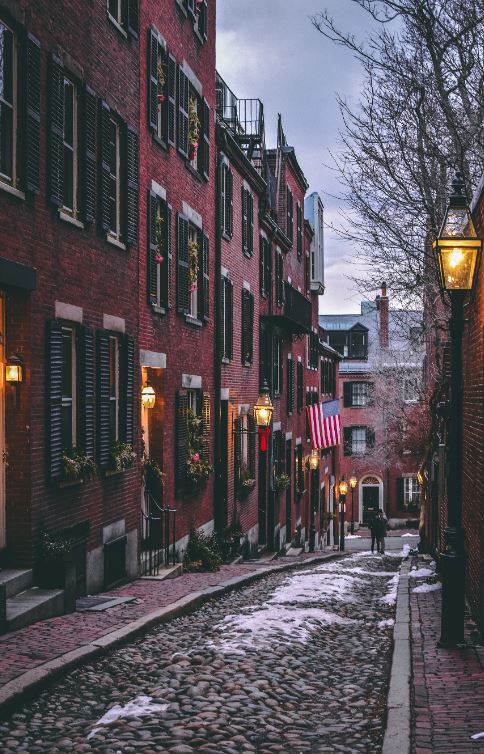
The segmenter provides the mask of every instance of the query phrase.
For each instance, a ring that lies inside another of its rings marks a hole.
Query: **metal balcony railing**
[[[284,317],[292,324],[294,333],[307,333],[311,332],[312,316],[312,311],[311,302],[301,293],[286,281],[284,284],[284,306],[283,304]]]
[[[216,72],[216,108],[217,114],[231,130],[239,145],[257,169],[262,170],[265,147],[265,137],[263,103],[258,99],[239,99],[225,82],[220,75]]]

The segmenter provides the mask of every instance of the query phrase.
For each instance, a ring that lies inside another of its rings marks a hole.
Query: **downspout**
[[[225,140],[223,129],[216,123],[216,136],[215,140],[216,148],[215,201],[215,258],[214,271],[215,275],[214,288],[215,299],[214,306],[214,430],[214,459],[215,473],[214,496],[214,513],[215,529],[220,532],[226,524],[222,519],[224,511],[220,509],[222,484],[221,473],[222,468],[221,457],[222,442],[221,421],[221,367],[222,361],[220,331],[221,309],[221,259],[222,255],[221,232],[221,190],[220,192],[222,162],[220,158],[220,152]]]

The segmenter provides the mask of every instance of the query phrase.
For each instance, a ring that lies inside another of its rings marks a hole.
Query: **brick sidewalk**
[[[484,752],[484,738],[472,741],[471,736],[484,731],[484,647],[470,647],[455,649],[438,649],[437,644],[440,634],[441,591],[418,594],[410,593],[411,619],[411,642],[413,681],[413,713],[412,725],[413,735],[412,754],[469,754],[473,752]],[[470,641],[469,631],[466,631],[466,641]]]
[[[43,621],[0,636],[0,688],[20,675],[62,655],[86,645],[151,613],[159,608],[168,606],[191,593],[195,593],[207,587],[216,586],[232,578],[252,574],[267,566],[297,563],[324,553],[305,553],[295,558],[284,558],[273,561],[225,565],[217,573],[187,573],[177,578],[161,581],[142,579],[103,593],[115,597],[135,597],[134,601],[118,605],[101,612],[76,612]],[[323,554],[330,557],[335,554],[329,551]]]

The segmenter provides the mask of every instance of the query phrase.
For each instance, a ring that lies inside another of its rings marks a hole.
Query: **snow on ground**
[[[363,584],[363,580],[346,574],[334,574],[329,581],[323,572],[313,572],[304,574],[297,574],[275,591],[270,601],[273,604],[279,604],[299,602],[322,602],[324,598],[331,597],[344,602],[348,602],[349,594],[354,591],[354,585]]]
[[[399,582],[400,574],[396,573],[393,577],[388,583],[388,591],[386,595],[380,598],[382,602],[388,605],[392,605],[396,603],[397,595],[397,591]]]
[[[164,712],[170,705],[164,704],[153,703],[150,696],[139,695],[128,702],[125,706],[116,705],[110,709],[98,720],[93,729],[87,737],[88,739],[94,736],[100,728],[115,722],[121,718],[141,717],[150,715],[156,712]]]
[[[389,628],[393,627],[395,623],[394,619],[391,618],[389,619],[382,620],[377,623],[378,628]]]
[[[404,533],[400,536],[403,537],[415,537],[419,535],[416,533]]]
[[[387,557],[392,557],[390,558],[396,557],[405,559],[408,555],[411,549],[410,545],[406,544],[404,544],[401,551],[399,552],[386,552],[385,555]]]
[[[409,573],[409,577],[412,578],[427,578],[434,575],[434,571],[430,569],[422,568],[416,569],[418,568],[413,568]]]
[[[361,535],[351,534],[347,534],[346,536],[345,534],[345,539],[353,539],[362,538]]]
[[[442,588],[442,584],[439,582],[433,584],[429,584],[425,583],[419,586],[412,589],[412,592],[417,593],[425,593],[439,590]]]
[[[480,733],[475,734],[471,736],[471,739],[476,740],[483,738],[484,738],[484,732],[480,732]]]
[[[391,577],[395,577],[395,571],[389,572],[381,571],[366,570],[362,568],[356,567],[351,569],[351,572],[354,573],[364,575],[374,576]]]

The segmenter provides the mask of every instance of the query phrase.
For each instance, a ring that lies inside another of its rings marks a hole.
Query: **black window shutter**
[[[279,338],[279,360],[278,362],[279,376],[280,394],[282,394],[283,386],[283,347],[282,340],[283,339]]]
[[[202,174],[205,179],[208,180],[210,171],[210,109],[206,99],[203,97],[202,106],[203,111],[202,124],[203,129],[202,146]]]
[[[185,391],[178,391],[176,397],[176,412],[175,423],[176,441],[175,464],[175,493],[177,497],[181,497],[185,493],[187,478],[188,431],[187,421],[188,411],[188,397]]]
[[[260,292],[261,296],[266,296],[266,285],[265,276],[266,268],[265,255],[266,245],[266,241],[261,235],[259,243],[259,274]]]
[[[287,412],[288,414],[293,412],[294,404],[294,367],[292,358],[288,358],[287,361]]]
[[[203,393],[202,410],[202,457],[205,462],[210,462],[210,452],[211,412],[211,407],[210,394],[206,392]]]
[[[110,442],[110,381],[109,358],[109,333],[98,329],[97,334],[97,445],[98,464],[103,468],[109,467],[110,462],[111,451]]]
[[[257,430],[254,418],[252,414],[249,414],[247,419],[248,423],[248,469],[250,478],[255,479],[256,473],[256,442]]]
[[[162,252],[163,260],[160,267],[160,304],[167,309],[170,305],[171,268],[171,250],[170,246],[171,230],[171,211],[166,201],[162,200],[160,209],[162,220],[162,233],[163,245]]]
[[[48,365],[47,386],[47,470],[49,479],[53,481],[61,478],[62,469],[62,382],[63,360],[63,338],[61,325],[55,320],[47,323]]]
[[[254,247],[253,241],[254,235],[254,201],[252,193],[248,191],[248,217],[247,230],[248,234],[247,243],[247,247],[248,255],[251,256],[253,255]]]
[[[375,432],[373,428],[366,427],[366,444],[368,449],[373,449],[375,445]]]
[[[227,166],[225,166],[225,210],[224,231],[231,237],[233,233],[233,175],[231,169]]]
[[[125,442],[131,444],[134,442],[134,356],[135,352],[134,343],[134,338],[130,335],[125,335],[122,350],[122,384],[123,388],[122,403],[123,431],[122,435]]]
[[[296,219],[297,231],[297,256],[300,260],[302,256],[303,247],[302,240],[302,208],[299,202],[297,202],[296,209],[297,221]]]
[[[241,336],[241,358],[242,364],[246,364],[249,360],[249,306],[250,292],[244,288],[242,289],[241,316],[242,321]]]
[[[273,392],[276,393],[280,392],[276,388],[278,381],[278,361],[276,361],[277,345],[278,339],[277,341],[277,336],[273,336],[272,355],[272,382]]]
[[[158,102],[157,98],[158,92],[158,47],[159,49],[158,37],[154,29],[150,28],[148,35],[148,95],[147,99],[148,111],[148,124],[151,129],[156,132],[158,123]]]
[[[176,97],[176,77],[177,65],[174,56],[169,53],[167,62],[168,78],[168,105],[166,109],[167,119],[167,136],[168,144],[175,146],[175,129]]]
[[[254,331],[254,307],[255,301],[254,296],[251,292],[249,299],[249,360],[252,365],[253,363],[253,353]]]
[[[218,219],[218,226],[220,229],[221,234],[226,231],[226,227],[225,223],[226,219],[226,175],[227,167],[224,162],[222,162],[219,169],[220,171],[220,200],[219,204],[220,210],[220,216]]]
[[[184,216],[178,213],[177,220],[177,311],[185,315],[189,310],[189,296],[188,273],[188,230],[189,226],[188,219]]]
[[[343,434],[344,456],[348,456],[352,455],[352,427],[343,427]]]
[[[343,407],[350,407],[353,405],[352,396],[352,392],[353,382],[344,382],[343,385]]]
[[[139,29],[139,9],[138,0],[127,0],[127,11],[128,31],[134,38],[138,39]]]
[[[298,451],[298,492],[303,492],[305,488],[304,472],[303,463],[303,448],[300,444],[297,449]]]
[[[64,148],[63,144],[64,128],[64,71],[62,61],[52,54],[49,63],[49,147],[48,152],[49,174],[49,194],[50,202],[59,208],[63,205],[64,163]]]
[[[126,128],[126,239],[128,244],[136,244],[138,239],[138,192],[139,170],[139,138],[137,133],[129,124]]]
[[[297,408],[299,413],[301,413],[303,409],[303,381],[304,377],[303,366],[302,361],[298,361],[297,364]]]
[[[96,121],[97,99],[94,91],[87,87],[84,90],[83,125],[83,140],[84,160],[82,176],[83,217],[84,223],[93,223],[95,219],[96,209]]]
[[[94,460],[95,454],[95,374],[94,351],[94,335],[93,331],[81,325],[79,332],[79,341],[80,361],[81,371],[80,375],[81,395],[81,422],[82,444],[85,455]]]
[[[189,102],[189,92],[188,79],[181,66],[178,64],[178,131],[177,140],[178,150],[184,157],[188,157],[188,136],[189,118],[188,114]]]
[[[109,200],[110,188],[110,147],[109,140],[110,118],[110,109],[106,102],[102,101],[100,104],[100,117],[99,121],[100,131],[100,198],[99,214],[100,228],[104,233],[110,231],[110,204]]]
[[[404,502],[404,478],[400,477],[396,479],[396,483],[397,509],[400,510],[404,510],[405,507]]]
[[[225,324],[226,320],[227,291],[226,278],[222,277],[220,279],[220,288],[221,296],[220,300],[218,325],[217,338],[218,356],[221,360],[225,357],[227,357],[226,348]]]
[[[201,32],[202,36],[205,41],[208,39],[208,5],[207,0],[203,0],[202,4],[202,8],[200,13],[201,19]]]
[[[248,195],[249,193],[243,185],[241,192],[242,194],[242,250],[244,255],[248,255]]]
[[[147,203],[148,211],[148,254],[147,277],[147,282],[148,302],[152,304],[157,304],[158,300],[157,269],[158,265],[156,261],[157,249],[156,231],[157,227],[157,220],[158,196],[149,190]]]
[[[231,361],[233,358],[233,284],[231,280],[227,279],[226,280],[227,311],[225,324],[226,330],[226,355]]]
[[[25,112],[26,116],[25,135],[25,186],[28,191],[37,192],[39,188],[40,135],[40,43],[32,34],[27,34],[26,47],[25,86]]]
[[[209,317],[210,305],[209,278],[209,241],[208,237],[205,233],[201,233],[201,242],[202,246],[201,253],[202,261],[201,259],[202,281],[202,298],[201,315],[204,321],[208,321]]]
[[[237,495],[240,493],[241,483],[241,468],[242,446],[242,420],[239,416],[234,419],[234,451],[233,449],[234,457],[234,488]]]
[[[286,192],[287,216],[287,235],[292,242],[293,238],[293,195],[291,190],[288,186]]]

